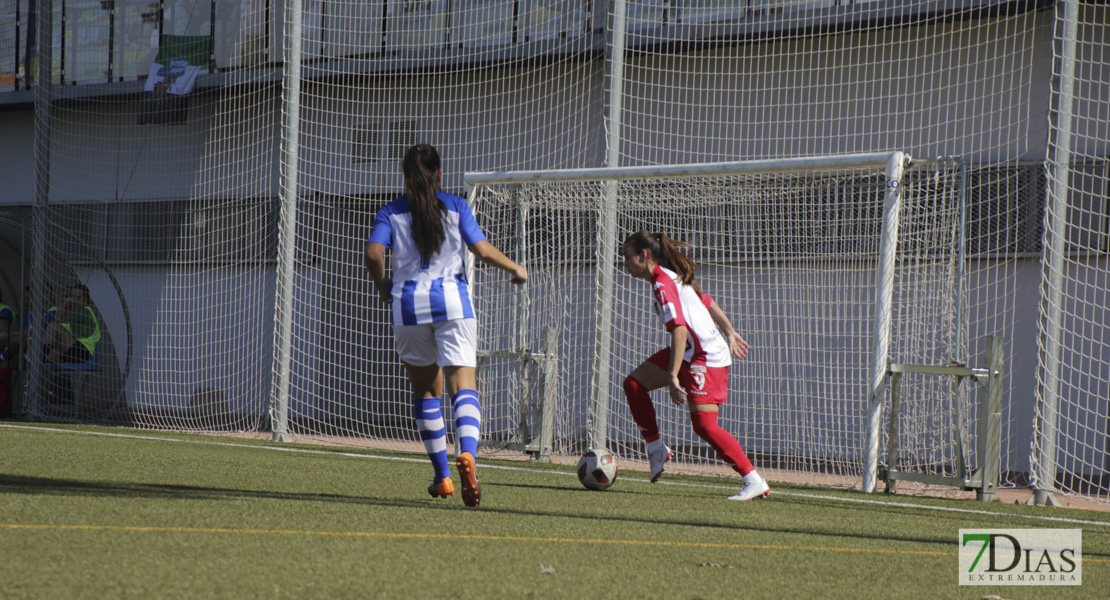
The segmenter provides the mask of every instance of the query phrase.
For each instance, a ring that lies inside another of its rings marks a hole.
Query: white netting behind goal
[[[1093,2],[1075,2],[1058,12],[1057,30],[1064,40],[1060,45],[1061,61],[1054,64],[1054,101],[1060,108],[1054,119],[1061,128],[1053,129],[1046,167],[1048,196],[1045,232],[1042,320],[1038,376],[1036,422],[1040,435],[1034,437],[1034,472],[1037,488],[1106,499],[1110,496],[1110,445],[1107,434],[1110,423],[1110,341],[1104,333],[1110,302],[1110,224],[1107,220],[1110,195],[1110,132],[1106,117],[1110,108],[1110,50],[1105,25],[1110,22],[1110,7]]]
[[[42,83],[36,85],[35,199],[41,203],[23,225],[24,263],[18,281],[35,293],[21,302],[21,326],[30,326],[30,343],[23,350],[21,381],[27,388],[21,409],[37,418],[201,431],[252,431],[267,427],[274,302],[273,267],[280,218],[276,177],[281,93],[262,63],[278,54],[266,49],[263,36],[279,19],[258,2],[118,2],[52,2],[52,14],[32,15],[41,37],[53,22],[52,57],[27,66],[46,66]],[[74,335],[88,342],[91,360],[36,361],[52,328],[41,314],[62,305],[67,288],[86,286],[97,329],[73,327]]]
[[[307,254],[294,265],[295,276],[276,293],[294,298],[287,308],[279,305],[277,318],[290,320],[288,433],[299,438],[420,448],[418,435],[413,426],[411,390],[394,348],[388,308],[380,302],[362,265],[361,254],[378,208],[403,191],[401,160],[407,147],[420,142],[435,146],[443,161],[443,190],[460,193],[464,169],[577,168],[591,163],[602,140],[588,134],[600,111],[598,65],[587,59],[597,39],[589,25],[596,16],[582,4],[562,2],[389,2],[378,4],[353,1],[305,4],[301,60],[306,81],[299,93],[296,182],[296,232],[287,232]],[[484,409],[483,420],[497,420],[496,406]],[[288,178],[282,181],[286,196],[293,195]]]
[[[547,328],[557,331],[558,377],[553,438],[555,454],[579,454],[586,448],[591,392],[598,310],[597,262],[615,266],[611,363],[602,395],[608,400],[608,448],[625,459],[644,460],[642,440],[627,410],[621,383],[626,374],[669,341],[652,309],[648,284],[631,278],[619,265],[621,243],[631,233],[642,228],[692,243],[701,286],[714,297],[752,347],[749,356],[730,369],[729,402],[721,410],[721,425],[736,435],[760,469],[859,476],[865,429],[875,300],[875,269],[879,252],[885,178],[881,170],[619,181],[617,195],[618,230],[611,244],[618,254],[599,257],[598,225],[607,187],[600,181],[479,186],[474,207],[491,241],[525,263],[532,277],[521,291],[496,278],[478,278],[474,292],[479,314],[483,350],[541,352]],[[895,285],[891,361],[940,366],[966,351],[966,334],[958,339],[960,180],[955,169],[942,166],[907,173]],[[950,381],[921,379],[905,383],[901,445],[905,462],[917,470],[937,473],[952,469],[955,408]],[[502,439],[525,444],[518,432],[537,434],[540,397],[544,392],[537,383],[525,397],[524,410],[517,407],[522,377],[540,381],[518,359],[486,364],[481,373],[484,403],[498,411]],[[687,412],[658,391],[653,394],[664,440],[676,450],[678,463],[699,471],[718,465],[711,449],[690,430]]]
[[[985,335],[1006,339],[1001,485],[1024,488],[1039,467],[1044,487],[1106,500],[1109,353],[1103,348],[1106,239],[1110,19],[1102,3],[993,0],[793,0],[725,1],[485,0],[213,0],[0,0],[0,169],[8,179],[0,206],[0,295],[23,326],[47,330],[44,316],[68,285],[87,285],[101,330],[96,365],[46,372],[37,346],[9,342],[14,413],[32,418],[268,437],[280,413],[292,439],[419,448],[411,417],[408,384],[396,358],[387,317],[359,261],[375,210],[403,190],[399,158],[410,143],[433,143],[444,157],[443,190],[462,195],[465,172],[682,165],[903,150],[916,158],[949,157],[939,175],[913,170],[915,192],[965,181],[964,292],[927,310],[963,316],[954,333],[895,315],[895,359],[909,362],[920,348],[979,367]],[[825,193],[786,178],[762,193],[779,195],[762,216],[783,219],[782,231],[736,229],[726,246],[694,238],[709,286],[757,345],[752,357],[734,368],[732,423],[760,461],[845,472],[855,450],[842,437],[861,417],[848,398],[850,367],[817,369],[847,355],[846,345],[868,321],[852,303],[868,301],[866,268],[794,250],[792,240],[837,231],[846,218],[821,201],[804,210],[782,199]],[[523,334],[502,323],[566,312],[589,323],[597,309],[593,296],[551,295],[498,304],[485,331],[518,341],[482,356],[491,396],[515,402],[490,405],[487,445],[517,448],[529,435],[543,383],[556,359],[568,400],[586,401],[591,334],[553,342],[545,354],[542,325]],[[529,260],[566,264],[552,288],[592,285],[597,264],[577,247],[593,245],[594,220],[535,201],[516,226],[526,233],[547,210],[565,238]],[[901,464],[930,473],[950,472],[950,407],[908,400],[904,410]],[[649,318],[642,330],[614,332],[613,374],[635,364],[657,332]],[[695,219],[627,209],[619,223],[695,232]],[[936,269],[899,283],[898,298],[947,286]],[[943,378],[905,376],[921,398],[944,393]],[[582,414],[555,435],[565,449],[588,425]],[[646,302],[636,289],[617,288],[617,305],[642,311]],[[827,330],[804,335],[784,327],[821,321]],[[959,392],[973,432],[975,416],[966,384]],[[845,252],[852,242],[833,238],[824,245]],[[618,428],[622,401],[615,395],[612,426]],[[481,285],[508,286],[478,270]]]

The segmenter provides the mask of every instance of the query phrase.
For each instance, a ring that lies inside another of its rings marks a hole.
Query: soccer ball
[[[607,451],[603,450],[591,450],[581,457],[577,465],[577,472],[579,480],[587,489],[600,491],[609,488],[616,480],[619,470],[614,456]]]

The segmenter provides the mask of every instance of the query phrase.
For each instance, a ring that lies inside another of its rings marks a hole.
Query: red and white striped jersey
[[[710,367],[730,366],[731,362],[728,345],[713,321],[708,309],[713,299],[707,294],[699,295],[695,289],[682,283],[678,275],[674,272],[661,266],[656,266],[651,275],[651,280],[656,310],[662,319],[668,333],[678,326],[685,326],[688,331],[687,346],[683,360],[693,365],[704,365]]]

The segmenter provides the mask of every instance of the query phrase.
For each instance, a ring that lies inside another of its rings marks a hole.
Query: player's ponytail
[[[446,237],[444,226],[447,211],[446,206],[437,198],[438,185],[435,174],[440,170],[440,158],[434,146],[421,144],[410,147],[406,152],[403,161],[405,190],[408,195],[412,219],[412,234],[422,260],[427,262],[436,254]]]
[[[631,248],[637,252],[645,249],[649,251],[656,262],[662,266],[675,272],[683,284],[691,287],[702,296],[702,291],[696,282],[697,265],[684,251],[691,247],[691,244],[669,238],[661,233],[654,233],[642,230],[630,235],[625,242],[625,246]]]

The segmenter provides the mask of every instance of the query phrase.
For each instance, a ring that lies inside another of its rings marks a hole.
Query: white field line
[[[0,423],[0,428],[20,429],[95,436],[114,437],[143,440],[231,447],[310,454],[321,454],[378,460],[425,463],[427,459],[423,457],[401,457],[327,450],[316,450],[305,448],[270,445],[261,445],[205,440],[190,440],[131,434],[72,430],[4,423]],[[1110,521],[1100,521],[1054,516],[1005,513],[991,511],[919,504],[909,504],[878,500],[832,496],[815,493],[791,492],[774,490],[773,495],[791,496],[803,498],[908,509],[1002,517],[1008,517],[1096,526],[1110,527]],[[561,476],[576,476],[573,472],[498,465],[483,463],[482,469],[495,469]],[[660,480],[657,484],[709,489],[736,489],[736,485],[721,485]],[[648,479],[622,477],[622,481],[644,484],[650,483]]]

